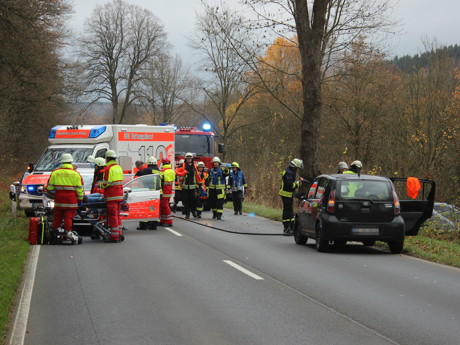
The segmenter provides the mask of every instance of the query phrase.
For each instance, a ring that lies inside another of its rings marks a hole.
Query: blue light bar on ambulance
[[[100,136],[100,135],[106,131],[107,127],[105,126],[99,126],[92,128],[89,135],[89,138],[96,138]]]
[[[210,131],[212,126],[211,125],[210,123],[206,122],[207,123],[203,123],[202,127],[203,131]]]
[[[50,130],[49,137],[50,138],[55,138],[57,130],[58,130],[60,126],[56,126],[54,127]]]

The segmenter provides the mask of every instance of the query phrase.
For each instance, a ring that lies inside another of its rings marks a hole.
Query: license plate
[[[352,232],[353,234],[360,235],[378,235],[379,233],[379,228],[377,227],[353,227]]]

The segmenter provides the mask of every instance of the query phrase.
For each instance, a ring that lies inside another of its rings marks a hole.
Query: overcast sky
[[[460,44],[460,21],[458,17],[460,13],[460,0],[400,0],[394,10],[395,19],[401,20],[401,28],[402,34],[394,37],[390,43],[393,48],[391,56],[413,55],[423,51],[422,39],[437,40],[438,44],[443,45]],[[173,51],[181,56],[182,60],[187,61],[188,56],[191,52],[186,43],[186,38],[194,29],[195,12],[200,10],[201,0],[124,0],[150,10],[159,18],[167,33],[169,41],[173,46]],[[73,0],[74,11],[70,25],[77,32],[82,30],[84,21],[89,17],[94,7],[111,1],[107,0]],[[228,0],[227,2],[235,4],[238,0]]]

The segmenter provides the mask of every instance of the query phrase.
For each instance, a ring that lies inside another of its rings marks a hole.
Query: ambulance
[[[175,158],[175,133],[174,126],[167,125],[153,126],[140,124],[134,125],[119,125],[110,124],[106,125],[75,125],[71,126],[61,125],[53,127],[50,131],[48,139],[50,144],[39,159],[35,165],[30,165],[18,186],[17,205],[18,209],[24,210],[27,216],[32,216],[34,207],[43,203],[42,193],[37,189],[46,184],[51,172],[60,166],[60,156],[64,153],[71,153],[74,159],[74,163],[84,180],[85,190],[90,190],[93,177],[93,168],[88,160],[88,156],[99,157],[104,157],[107,150],[115,150],[118,156],[118,162],[125,173],[125,182],[132,179],[135,161],[140,160],[146,162],[150,156],[154,156],[159,160],[168,159],[173,163]]]

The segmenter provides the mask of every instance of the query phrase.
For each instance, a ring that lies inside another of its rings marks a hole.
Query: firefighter
[[[295,190],[299,185],[297,178],[298,171],[304,168],[303,161],[297,158],[294,158],[286,169],[282,174],[281,188],[280,189],[279,194],[282,198],[283,206],[282,220],[284,229],[284,235],[288,236],[293,234],[294,219],[293,204],[293,195]]]
[[[172,214],[169,203],[171,198],[173,195],[173,187],[175,180],[176,175],[175,171],[171,168],[171,162],[167,159],[162,160],[162,192],[160,205],[160,209],[161,217],[160,222],[162,226],[172,226],[173,224]]]
[[[118,165],[116,160],[117,156],[116,152],[113,150],[109,150],[105,152],[106,166],[104,174],[104,180],[101,185],[104,190],[104,198],[107,205],[107,209],[108,225],[111,233],[109,241],[114,242],[120,242],[122,234],[122,225],[120,213],[124,194],[123,189],[123,169]]]
[[[181,185],[182,202],[184,206],[185,219],[190,219],[190,213],[192,213],[193,217],[197,218],[196,206],[195,191],[197,187],[197,171],[196,166],[193,162],[193,154],[189,152],[185,154],[185,161],[180,169],[176,169],[176,173],[183,178]]]
[[[343,162],[339,162],[338,165],[337,170],[337,174],[342,174],[346,171],[347,171],[349,167],[348,167],[347,163],[342,161]]]
[[[244,175],[239,166],[238,162],[233,162],[231,165],[231,169],[228,182],[228,186],[231,190],[232,194],[232,200],[234,208],[234,215],[238,215],[238,214],[242,215],[242,210],[243,194],[247,185]]]
[[[225,202],[225,195],[226,178],[229,174],[228,167],[221,167],[221,161],[217,156],[212,159],[213,168],[208,172],[208,196],[210,205],[213,212],[213,219],[221,220],[223,213],[223,206]]]
[[[101,182],[105,181],[104,180],[104,175],[106,163],[105,159],[101,157],[98,157],[93,160],[94,166],[94,174],[93,181],[91,189],[91,194],[97,193],[102,194],[103,194],[104,190],[100,187]]]
[[[349,170],[348,170],[343,173],[350,174],[359,174],[362,168],[362,164],[361,161],[357,160],[356,160],[351,163]]]
[[[76,210],[82,202],[84,194],[84,184],[81,176],[72,166],[73,159],[72,155],[68,153],[63,153],[60,158],[61,166],[52,172],[48,180],[46,190],[53,194],[55,203],[54,205],[52,229],[55,231],[64,223],[64,229],[67,233],[66,235],[68,239],[73,240],[73,243],[78,243],[78,238],[76,234],[72,232],[72,223]]]
[[[182,199],[181,185],[183,181],[183,176],[178,175],[178,171],[176,168],[176,174],[174,199],[174,204],[172,210],[172,212],[176,213],[178,202],[183,200]],[[180,159],[177,165],[178,169],[180,170],[185,160],[184,159]]]
[[[204,163],[200,161],[197,165],[197,184],[198,186],[196,192],[196,200],[197,208],[196,206],[197,213],[197,217],[201,219],[201,214],[202,214],[205,201],[207,198],[206,186],[206,182],[208,174],[205,171],[205,165]]]
[[[160,181],[162,177],[162,172],[158,166],[158,162],[156,157],[154,156],[150,156],[147,162],[147,167],[144,169],[138,171],[135,175],[135,177],[137,177],[152,174],[156,174],[160,175]],[[145,230],[149,229],[152,230],[156,230],[156,225],[154,221],[140,221],[137,230]],[[160,190],[160,195],[162,192],[160,188]],[[161,206],[160,208],[160,213],[161,211]],[[161,199],[160,197],[160,201],[161,203]]]

